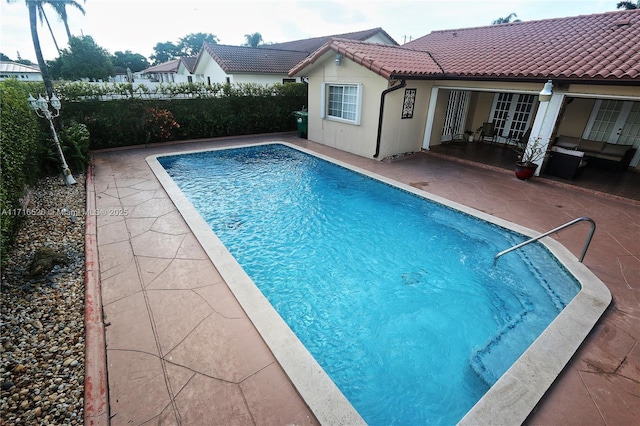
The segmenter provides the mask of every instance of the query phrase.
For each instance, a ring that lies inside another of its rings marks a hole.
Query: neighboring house
[[[208,84],[221,83],[256,83],[265,85],[277,83],[296,82],[296,78],[291,78],[287,75],[289,70],[307,56],[308,52],[300,52],[285,50],[256,48],[205,43],[198,56],[194,68],[194,81]]]
[[[186,81],[193,82],[194,73],[193,73],[195,65],[197,59],[197,55],[192,57],[184,57],[180,58],[176,72],[177,74],[182,76],[186,76]]]
[[[310,54],[315,51],[334,38],[346,39],[356,41],[361,41],[381,44],[398,46],[398,43],[381,28],[376,28],[360,31],[312,38],[272,44],[263,45],[259,48],[269,48],[285,50],[302,51],[307,52]]]
[[[12,78],[22,81],[42,81],[42,76],[39,67],[35,66],[27,65],[9,61],[0,61],[0,81]]]
[[[497,130],[496,142],[505,143],[518,139],[530,128],[532,139],[539,139],[546,147],[560,135],[640,147],[640,9],[590,15],[433,32],[402,46],[389,46],[336,38],[330,40],[289,72],[291,77],[308,76],[309,88],[308,138],[314,141],[367,157],[381,158],[427,149],[467,130],[475,131],[486,122],[492,122]],[[552,80],[553,92],[549,101],[539,102],[539,94],[548,80]],[[630,164],[637,169],[640,158],[639,148]]]
[[[193,79],[192,67],[196,59],[195,57],[182,57],[159,64],[148,68],[140,72],[143,78],[148,79],[153,82],[168,83],[180,83],[192,81]]]
[[[394,45],[398,45],[381,27],[368,30],[331,36],[320,37],[275,44],[265,45],[256,48],[205,43],[198,55],[193,68],[194,80],[209,84],[216,83],[247,83],[270,84],[300,81],[302,76],[291,78],[288,74],[289,70],[328,41],[332,37],[338,37],[353,40],[367,41]]]

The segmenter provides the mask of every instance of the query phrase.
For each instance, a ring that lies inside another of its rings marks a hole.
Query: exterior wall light
[[[52,120],[60,115],[61,102],[55,94],[52,95],[50,101],[48,101],[40,95],[38,99],[36,99],[30,94],[28,99],[27,99],[30,106],[36,113],[38,117],[47,119],[49,121],[50,127],[62,164],[62,170],[66,185],[72,185],[77,183],[73,177],[67,164]],[[49,102],[55,111],[53,114],[49,109]]]
[[[341,66],[342,59],[342,55],[338,53],[335,55],[335,59],[334,61],[336,65],[337,66]]]
[[[539,101],[542,102],[549,102],[553,93],[553,85],[552,80],[548,80],[544,85],[543,89],[539,92]]]

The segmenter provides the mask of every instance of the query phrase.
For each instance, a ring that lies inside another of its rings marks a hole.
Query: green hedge
[[[42,150],[40,143],[43,137],[42,130],[37,117],[29,107],[27,101],[29,93],[29,86],[10,79],[0,82],[0,140],[1,174],[0,197],[1,249],[3,260],[18,225],[20,217],[18,213],[21,207],[20,202],[26,186],[34,183],[40,177],[40,167],[39,160]]]
[[[169,140],[192,139],[288,131],[296,130],[296,122],[293,113],[308,104],[306,85],[301,83],[278,84],[266,87],[254,84],[222,85],[182,84],[160,86],[152,90],[125,84],[98,85],[85,83],[64,83],[53,85],[62,102],[61,116],[55,122],[67,162],[74,173],[84,171],[87,162],[88,150],[150,143]],[[4,257],[19,222],[20,200],[24,193],[24,189],[46,174],[60,173],[60,160],[51,136],[47,120],[39,119],[27,104],[29,93],[36,97],[45,91],[42,83],[29,83],[7,80],[0,83],[1,138],[0,143],[1,164],[0,207],[1,213],[1,252]]]
[[[164,100],[156,99],[142,99],[135,97],[107,101],[101,100],[63,101],[63,114],[66,119],[86,124],[91,136],[91,148],[96,149],[143,144],[171,140],[192,139],[290,131],[296,130],[296,122],[293,113],[307,104],[306,86],[300,82],[266,87],[255,85],[224,85],[211,97],[176,98]]]

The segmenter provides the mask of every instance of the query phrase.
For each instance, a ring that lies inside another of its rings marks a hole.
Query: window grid
[[[355,85],[330,85],[329,88],[328,113],[329,116],[352,121],[356,121],[358,94],[358,87]]]
[[[618,116],[622,108],[623,102],[614,100],[603,100],[592,127],[589,137],[589,139],[601,141],[607,141],[614,128]]]

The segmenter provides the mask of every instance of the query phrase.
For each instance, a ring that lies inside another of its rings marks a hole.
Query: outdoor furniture
[[[590,166],[597,166],[606,169],[623,171],[627,169],[636,151],[636,149],[631,145],[614,144],[601,141],[595,141],[561,135],[556,139],[555,146],[569,150],[580,151],[584,152],[584,156],[589,162]]]
[[[544,173],[551,176],[559,177],[565,179],[571,180],[578,176],[581,170],[586,166],[587,162],[584,158],[585,153],[581,151],[571,150],[555,146],[550,149],[551,150]]]
[[[495,128],[495,126],[493,122],[484,122],[481,129],[480,136],[480,141],[484,141],[488,139],[491,143],[492,145],[497,139],[497,132]]]
[[[513,143],[517,149],[518,148],[524,149],[528,143],[530,138],[531,132],[531,128],[529,128],[523,133],[518,137],[514,136],[513,131],[510,135],[506,142],[508,144]]]

